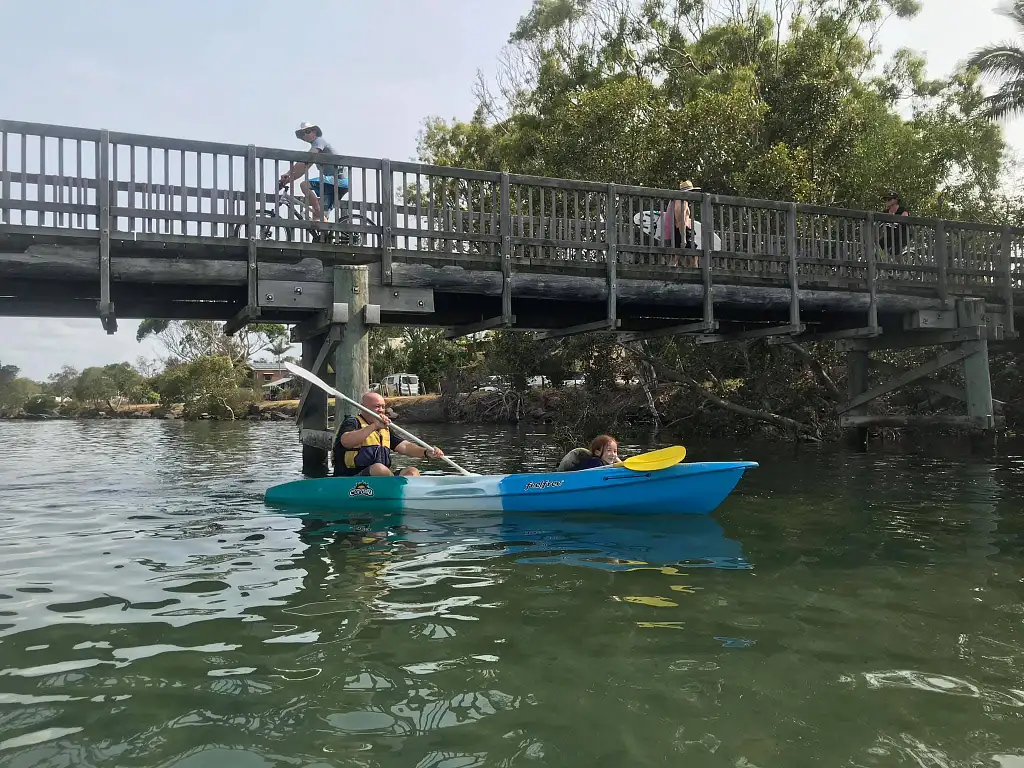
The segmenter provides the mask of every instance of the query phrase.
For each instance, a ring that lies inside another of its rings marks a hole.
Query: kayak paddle
[[[292,373],[306,380],[332,395],[359,409],[359,410],[373,418],[379,418],[378,414],[353,400],[329,385],[311,372],[286,360],[283,365]],[[391,422],[389,428],[402,436],[426,449],[433,450],[433,447],[411,433]],[[447,463],[464,475],[474,475],[446,456],[440,456],[439,458]]]
[[[616,467],[624,467],[636,471],[655,471],[670,467],[682,461],[686,454],[686,448],[682,446],[671,446],[666,448],[637,455],[615,463],[609,466]]]

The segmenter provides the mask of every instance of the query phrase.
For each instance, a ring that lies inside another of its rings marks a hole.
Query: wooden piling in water
[[[335,372],[335,388],[354,400],[359,401],[369,388],[368,335],[369,328],[367,315],[369,306],[369,271],[367,266],[336,266],[333,271],[334,302],[348,304],[348,321],[341,330],[340,341],[334,354],[333,365]],[[353,414],[355,409],[338,400],[335,407],[335,424],[339,423],[345,414]]]
[[[316,387],[311,387],[300,405],[300,428],[301,432],[327,431],[327,410],[328,398],[326,392]],[[312,444],[303,439],[302,444],[302,470],[304,475],[318,477],[326,475],[328,471],[327,455],[329,450],[320,444]],[[302,366],[320,376],[317,363],[323,344],[328,343],[328,333],[308,338],[302,341]]]

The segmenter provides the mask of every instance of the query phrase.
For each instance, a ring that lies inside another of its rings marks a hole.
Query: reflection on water
[[[284,515],[300,518],[302,538],[307,541],[330,540],[354,545],[376,545],[384,542],[403,543],[410,548],[431,544],[442,545],[457,541],[481,557],[503,557],[514,554],[513,562],[575,564],[620,571],[638,565],[659,566],[684,563],[692,567],[749,568],[739,543],[725,537],[723,528],[714,517],[698,515],[638,515],[634,517],[599,513],[575,514],[570,517],[548,514],[504,513],[461,513],[442,519],[416,514],[405,514],[325,517],[285,511]]]
[[[1024,766],[1024,516],[1021,509],[1024,461],[931,454],[866,453],[750,445],[687,445],[692,459],[754,459],[762,464],[712,516],[505,515],[485,514],[328,518],[271,510],[260,501],[267,485],[296,478],[301,460],[289,425],[84,422],[0,426],[0,720],[0,766],[60,766],[603,766],[689,764],[705,766]],[[520,471],[550,467],[559,454],[541,434],[421,429],[475,471]]]

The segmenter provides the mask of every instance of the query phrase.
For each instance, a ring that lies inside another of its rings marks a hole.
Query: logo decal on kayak
[[[349,492],[349,497],[373,497],[374,494],[372,488],[364,482],[358,482]]]
[[[525,490],[542,490],[551,487],[558,487],[562,485],[564,481],[560,480],[545,480],[538,482],[528,482],[525,486]]]

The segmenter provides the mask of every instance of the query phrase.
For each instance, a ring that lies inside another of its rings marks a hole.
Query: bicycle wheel
[[[331,243],[338,245],[345,245],[360,246],[364,244],[364,233],[360,232],[345,232],[331,231]],[[350,226],[369,227],[376,226],[375,222],[368,218],[358,213],[354,213],[350,216],[346,214],[339,213],[336,223]]]
[[[292,242],[295,238],[295,229],[291,227],[267,225],[258,226],[257,238],[261,240],[270,241]],[[234,238],[245,237],[245,224],[234,224],[230,231],[230,236]],[[279,217],[279,213],[270,207],[257,212],[257,216],[275,218]]]

